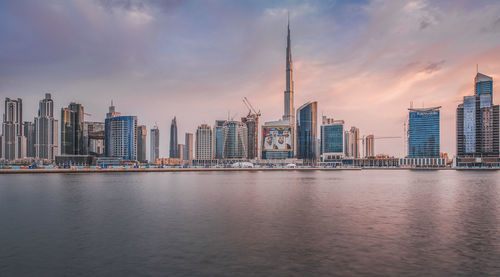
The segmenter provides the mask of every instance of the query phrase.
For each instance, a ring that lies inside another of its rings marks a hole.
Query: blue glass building
[[[343,147],[344,143],[343,139],[344,133],[343,122],[340,123],[327,125],[322,125],[320,133],[321,137],[321,154],[328,153],[336,153],[340,155],[345,152]]]
[[[477,74],[475,78],[475,95],[479,96],[480,102],[480,108],[493,106],[492,105],[493,83],[493,79],[490,77],[481,73],[477,73]]]
[[[116,157],[121,158],[124,160],[130,160],[134,161],[137,160],[137,116],[116,116],[106,118],[105,123],[105,132],[106,142],[105,153],[107,157]]]
[[[313,102],[309,102],[301,106],[297,111],[297,158],[301,159],[310,160],[316,160],[317,127],[317,102],[315,101]]]
[[[223,157],[223,126],[226,121],[224,120],[216,120],[215,123],[214,131],[215,145],[215,158],[218,159],[222,159]]]
[[[440,114],[439,107],[434,107],[432,108],[422,108],[418,109],[414,108],[409,108],[408,138],[408,158],[439,158],[440,150]]]

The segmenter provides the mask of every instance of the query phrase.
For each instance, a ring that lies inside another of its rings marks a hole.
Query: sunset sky
[[[52,93],[56,108],[56,117],[60,118],[60,108],[74,101],[83,104],[89,121],[103,121],[111,99],[122,114],[138,116],[139,124],[145,124],[150,129],[156,121],[160,129],[160,156],[168,156],[169,125],[173,116],[177,116],[180,143],[184,143],[184,132],[194,132],[200,123],[213,124],[216,119],[239,118],[248,112],[241,99],[246,96],[262,114],[261,122],[279,119],[283,113],[283,92],[285,88],[285,58],[287,11],[290,15],[295,91],[295,109],[307,101],[318,100],[319,114],[345,120],[347,129],[353,126],[360,128],[361,134],[380,136],[403,136],[403,126],[411,100],[415,107],[441,106],[441,151],[455,155],[455,111],[463,96],[473,94],[473,80],[479,63],[479,71],[494,78],[494,104],[500,104],[497,79],[500,74],[500,1],[423,1],[333,1],[246,1],[118,0],[30,1],[9,0],[0,2],[0,97],[24,98],[24,120],[33,120],[39,100],[48,92]],[[400,156],[404,154],[403,139],[376,141],[375,152]]]

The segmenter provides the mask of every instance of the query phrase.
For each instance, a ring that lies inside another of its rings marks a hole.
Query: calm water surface
[[[6,175],[0,176],[0,276],[303,276],[500,276],[500,172],[412,171],[366,171],[305,172],[214,172]]]

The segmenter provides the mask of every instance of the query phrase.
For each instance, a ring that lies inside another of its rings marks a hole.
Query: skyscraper
[[[189,161],[193,159],[193,152],[194,142],[194,138],[192,133],[185,133],[185,144],[184,149],[185,153],[184,155],[184,159]]]
[[[321,140],[320,141],[321,145],[320,149],[321,153],[321,159],[324,161],[328,161],[334,159],[341,159],[344,154],[344,120],[335,120],[332,118],[328,118],[325,116],[323,116],[320,131]]]
[[[226,120],[217,120],[216,119],[213,133],[214,139],[214,147],[213,147],[215,152],[214,155],[215,155],[215,159],[223,159],[223,135],[222,128]]]
[[[114,111],[116,107],[110,106],[105,123],[105,132],[106,140],[105,155],[108,157],[116,157],[121,159],[134,161],[137,160],[137,116],[122,116]]]
[[[45,98],[39,102],[38,116],[34,119],[35,131],[35,157],[41,159],[45,159],[53,161],[58,153],[58,121],[54,117],[54,104],[50,93],[46,93]]]
[[[146,144],[147,130],[145,125],[139,125],[137,128],[137,160],[141,162],[145,162],[147,161],[146,154]]]
[[[490,77],[478,72],[474,80],[474,96],[464,96],[463,103],[459,104],[457,108],[457,157],[498,157],[500,152],[499,147],[499,106],[492,103],[493,95],[493,79]]]
[[[94,156],[103,156],[105,153],[105,122],[96,122],[84,121],[84,129],[83,133],[84,138],[84,142],[86,149],[86,154]]]
[[[283,120],[288,121],[293,125],[295,121],[294,116],[295,111],[294,110],[294,94],[293,71],[293,67],[291,47],[290,29],[290,25],[288,20],[288,27],[287,25],[288,32],[287,36],[286,59],[286,89],[284,92],[284,111]]]
[[[5,112],[3,118],[2,130],[1,145],[1,150],[0,150],[2,158],[6,160],[12,160],[24,158],[26,157],[26,139],[24,132],[22,117],[22,99],[18,98],[17,100],[6,98],[5,101]]]
[[[83,134],[84,109],[82,105],[73,102],[66,108],[61,108],[61,155],[82,155],[86,154],[84,145]]]
[[[172,158],[179,158],[178,148],[177,145],[178,145],[177,126],[176,117],[174,117],[171,123],[170,132],[170,150],[169,148],[170,153],[169,157]]]
[[[35,157],[35,126],[33,122],[25,121],[23,124],[24,132],[26,139],[26,157]]]
[[[345,130],[344,145],[344,150],[346,157],[353,158],[359,158],[359,129],[353,126],[350,130],[346,131]]]
[[[258,158],[258,135],[259,117],[255,114],[248,114],[246,117],[242,117],[242,122],[246,125],[248,133],[247,140],[247,158],[249,159],[253,159]]]
[[[158,160],[159,156],[159,139],[160,141],[159,134],[160,136],[159,131],[157,124],[151,129],[150,140],[150,161],[154,163],[157,158]]]
[[[374,145],[375,139],[374,140],[374,135],[367,135],[365,138],[365,158],[371,157],[375,157]]]
[[[440,107],[433,107],[431,108],[409,108],[408,133],[408,158],[439,158],[440,150]]]
[[[178,144],[177,147],[178,148],[177,152],[179,153],[179,157],[177,157],[181,160],[185,160],[184,157],[184,144]]]
[[[297,111],[297,158],[312,161],[316,160],[316,154],[317,130],[317,102],[316,101],[312,102],[309,102],[301,106]]]
[[[205,124],[201,124],[203,125],[198,126],[196,133],[196,160],[209,160],[213,159],[213,140],[212,131],[209,125]]]
[[[248,131],[246,126],[244,123],[236,121],[226,121],[223,126],[223,159],[246,159],[248,152],[247,144],[248,140]]]

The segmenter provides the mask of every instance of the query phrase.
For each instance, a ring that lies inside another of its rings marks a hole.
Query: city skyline
[[[403,136],[403,126],[410,100],[417,106],[442,106],[441,121],[441,151],[456,155],[455,117],[456,107],[466,95],[474,94],[473,78],[478,63],[480,71],[496,80],[500,67],[492,61],[500,59],[500,34],[499,5],[488,1],[474,7],[472,1],[443,2],[436,6],[424,1],[379,2],[375,1],[346,4],[341,1],[334,5],[315,2],[260,4],[250,7],[240,4],[219,2],[210,7],[202,5],[198,21],[182,17],[192,4],[183,3],[161,6],[145,1],[143,6],[120,4],[114,1],[61,4],[49,1],[46,5],[37,4],[3,3],[0,13],[9,13],[1,19],[12,24],[23,22],[17,36],[9,32],[0,32],[6,44],[0,47],[5,66],[1,69],[2,97],[23,98],[23,120],[33,121],[40,100],[46,92],[53,95],[55,112],[73,102],[81,103],[91,116],[85,120],[103,121],[111,98],[123,114],[137,115],[139,123],[151,128],[156,121],[165,135],[160,138],[160,157],[167,157],[170,119],[177,115],[180,121],[178,133],[194,132],[199,124],[206,123],[213,126],[216,119],[226,119],[230,107],[230,115],[238,118],[246,114],[246,109],[240,100],[247,96],[262,113],[261,122],[277,120],[283,115],[283,81],[287,15],[290,10],[294,68],[295,108],[309,101],[318,101],[318,116],[323,114],[346,122],[346,126],[357,126],[361,135],[390,136]],[[377,142],[376,153],[404,156],[404,142]],[[126,43],[120,51],[110,51],[109,46],[117,45],[105,36],[116,31],[118,42]],[[76,30],[85,30],[75,38],[82,46],[76,46],[60,38]],[[341,27],[348,23],[348,15],[360,16],[350,30]],[[156,36],[161,33],[171,35],[173,39],[165,41]],[[383,11],[392,14],[391,20],[382,20]],[[43,34],[28,39],[29,30]],[[169,22],[178,23],[180,30],[167,26]],[[23,50],[13,47],[22,42]],[[494,94],[493,102],[498,104],[499,98]],[[29,17],[36,9],[38,17]],[[39,41],[41,49],[33,49]],[[224,17],[217,18],[224,8]],[[119,23],[115,27],[104,23]],[[162,45],[169,51],[159,51]],[[47,46],[56,46],[57,52]],[[58,111],[54,119],[60,120]],[[97,39],[88,32],[95,32]]]

